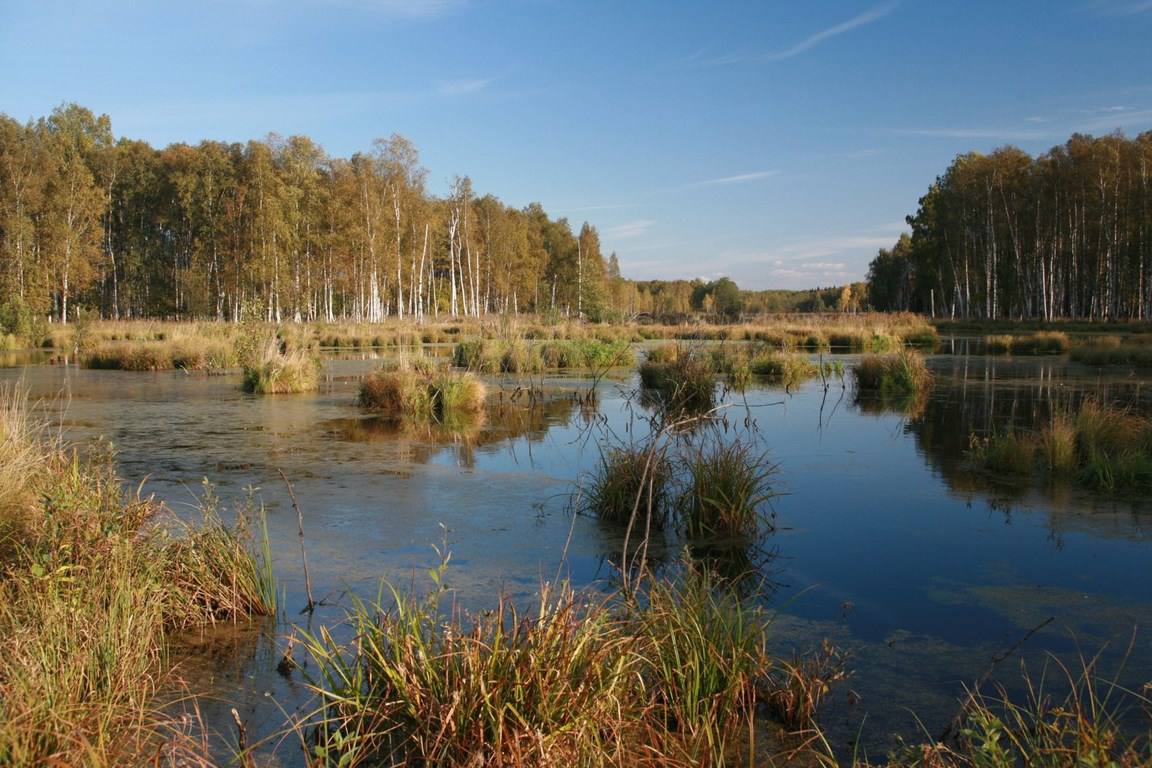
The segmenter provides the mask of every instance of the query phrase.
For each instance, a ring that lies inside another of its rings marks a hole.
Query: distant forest
[[[1011,145],[988,154],[970,153],[959,156],[920,200],[916,214],[907,218],[913,234],[901,238],[892,249],[882,250],[869,266],[870,302],[874,309],[932,312],[937,316],[966,318],[1091,319],[1147,319],[1152,316],[1152,131],[1129,139],[1119,133],[1097,138],[1078,134],[1036,158]]]
[[[842,290],[744,292],[730,280],[633,281],[622,278],[616,254],[603,256],[596,227],[551,218],[537,202],[519,210],[473,190],[469,177],[455,178],[446,197],[430,195],[415,146],[399,135],[375,141],[369,151],[333,158],[307,136],[271,137],[242,144],[211,141],[154,148],[145,142],[114,136],[109,118],[67,103],[46,117],[24,124],[0,114],[0,324],[13,331],[34,316],[68,321],[85,312],[108,318],[319,320],[377,321],[387,318],[461,317],[497,313],[541,313],[609,319],[645,314],[667,318],[701,311],[733,317],[744,311],[809,311],[835,307]]]

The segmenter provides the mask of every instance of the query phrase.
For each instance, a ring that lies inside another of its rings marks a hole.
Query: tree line
[[[495,312],[554,312],[595,318],[606,310],[608,282],[621,280],[616,255],[603,259],[597,229],[586,222],[575,232],[566,219],[550,217],[538,202],[518,210],[474,191],[469,177],[455,177],[446,196],[430,195],[415,146],[395,134],[348,158],[332,157],[307,136],[270,137],[241,144],[212,141],[155,148],[143,141],[114,137],[109,117],[66,103],[46,117],[24,123],[0,114],[0,304],[65,322],[83,308],[106,318],[237,319],[248,314],[268,320],[378,321],[386,318],[463,317]]]
[[[1146,319],[1152,316],[1152,131],[1130,139],[1119,133],[1100,137],[1076,134],[1065,143],[1035,157],[1009,145],[986,155],[974,152],[958,156],[921,199],[916,214],[906,219],[912,230],[889,249],[882,249],[869,266],[870,301],[875,309],[930,312],[938,316],[986,319]]]

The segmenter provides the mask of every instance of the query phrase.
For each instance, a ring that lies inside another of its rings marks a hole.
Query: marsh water
[[[1135,689],[1152,679],[1152,505],[1148,500],[1087,493],[1057,479],[1022,484],[975,472],[964,460],[971,434],[1042,424],[1050,413],[1089,396],[1148,413],[1152,408],[1152,387],[1128,371],[1101,373],[1058,357],[992,358],[968,354],[960,342],[928,360],[936,379],[930,395],[912,402],[857,401],[850,383],[812,381],[793,392],[759,386],[726,396],[728,434],[750,435],[778,468],[773,480],[775,529],[734,567],[755,567],[763,580],[761,599],[772,614],[772,649],[785,656],[812,648],[826,637],[849,653],[850,678],[838,687],[823,717],[839,750],[858,738],[874,757],[891,745],[894,733],[913,739],[943,731],[965,689],[1036,627],[1044,626],[994,669],[996,677],[1013,687],[1022,660],[1037,670],[1050,654],[1066,663],[1101,651],[1102,669]],[[355,358],[329,356],[316,394],[264,397],[242,394],[237,377],[92,371],[13,356],[0,361],[0,381],[20,381],[35,398],[52,399],[66,437],[83,443],[104,437],[115,443],[122,476],[189,515],[208,477],[227,506],[240,503],[250,494],[264,504],[284,610],[275,622],[216,629],[182,639],[173,655],[207,722],[227,740],[234,705],[257,737],[274,732],[289,713],[307,711],[310,697],[300,675],[281,676],[275,669],[289,629],[335,623],[354,596],[375,599],[383,579],[403,588],[428,589],[427,569],[439,561],[433,545],[452,552],[447,577],[460,605],[481,609],[502,592],[528,604],[542,582],[564,576],[580,587],[614,582],[622,532],[572,512],[571,495],[598,459],[601,445],[645,429],[634,370],[595,380],[579,376],[536,377],[531,399],[517,377],[489,377],[489,406],[483,422],[453,429],[402,429],[361,411],[354,403],[359,379],[381,363],[371,354]],[[302,511],[314,595],[324,603],[313,616],[299,614],[305,602],[297,523],[280,471],[291,481]],[[671,536],[652,552],[657,561],[675,562],[680,544]],[[294,763],[299,748],[289,742],[277,750],[283,763]],[[592,386],[599,393],[594,405],[576,398]]]

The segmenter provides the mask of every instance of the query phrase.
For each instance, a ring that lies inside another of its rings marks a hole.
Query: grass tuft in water
[[[626,525],[636,517],[643,516],[659,527],[665,523],[671,501],[670,487],[671,465],[663,452],[653,447],[629,446],[602,450],[598,467],[585,481],[579,503],[585,513],[614,524]]]
[[[458,372],[432,366],[426,363],[406,362],[397,366],[379,371],[366,377],[361,384],[357,402],[362,406],[392,418],[416,421],[432,421],[443,422],[462,415],[477,415],[483,410],[487,391],[482,381],[471,372]]]
[[[245,392],[260,394],[288,394],[315,391],[318,385],[319,360],[306,349],[286,350],[280,340],[271,337],[264,345],[258,358],[244,364],[242,388]]]
[[[921,354],[910,350],[904,350],[897,353],[885,355],[865,355],[853,369],[858,392],[885,396],[915,394],[930,387],[932,377]]]
[[[741,537],[755,535],[769,518],[765,512],[766,503],[774,494],[770,482],[777,469],[764,454],[758,454],[748,445],[737,441],[726,443],[715,441],[697,449],[684,460],[685,488],[679,500],[680,516],[685,531],[689,536],[720,537]]]

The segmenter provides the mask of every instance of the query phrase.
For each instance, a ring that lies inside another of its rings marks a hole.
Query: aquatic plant
[[[81,364],[86,368],[132,371],[156,371],[171,370],[210,371],[235,367],[238,362],[231,343],[200,337],[174,339],[139,341],[113,341],[101,343],[91,348],[81,356]]]
[[[273,590],[266,545],[261,556],[249,547],[247,529],[230,529],[215,519],[204,528],[182,526],[179,536],[153,522],[164,510],[151,499],[124,494],[111,452],[92,452],[86,462],[45,430],[42,418],[30,411],[22,396],[0,390],[0,478],[19,472],[19,483],[0,492],[0,530],[6,538],[0,549],[0,636],[6,639],[0,659],[0,763],[11,765],[77,764],[100,765],[136,764],[155,754],[172,737],[171,718],[159,709],[153,695],[167,671],[165,656],[166,638],[172,630],[214,620],[234,620],[273,612]]]
[[[631,620],[641,634],[642,671],[650,682],[648,720],[654,720],[665,751],[698,765],[725,765],[734,742],[751,722],[771,665],[766,646],[768,619],[762,611],[744,602],[734,591],[720,586],[706,572],[689,566],[680,581],[657,580],[649,587],[643,608],[633,605]],[[668,732],[677,733],[678,739],[667,739]]]
[[[1000,334],[1002,335],[988,335],[983,338],[983,346],[985,354],[995,355],[998,354],[1007,354],[1011,352],[1014,338],[1012,335]]]
[[[380,370],[362,380],[357,401],[363,407],[399,419],[443,421],[455,414],[475,414],[482,410],[486,396],[486,388],[481,380],[470,372],[459,372],[434,367],[424,363],[405,362],[397,366]]]
[[[806,381],[819,375],[820,369],[803,354],[764,353],[756,356],[748,363],[752,374],[772,383],[781,384],[788,389],[796,387]]]
[[[625,525],[636,519],[645,519],[658,528],[664,524],[670,503],[671,466],[663,451],[652,445],[632,445],[602,450],[597,468],[582,482],[578,503],[583,512],[614,524]]]
[[[287,394],[314,391],[318,385],[319,361],[308,350],[298,349],[290,351],[282,349],[282,341],[272,337],[264,345],[260,357],[252,362],[245,363],[243,372],[242,389],[246,392],[258,394]]]
[[[1152,346],[1147,344],[1121,343],[1118,337],[1109,337],[1116,343],[1109,343],[1101,339],[1089,345],[1073,347],[1070,354],[1072,360],[1086,365],[1098,367],[1113,366],[1130,366],[1140,369],[1152,368]]]
[[[824,699],[830,692],[833,685],[848,676],[845,653],[825,639],[818,648],[806,653],[795,655],[790,662],[777,660],[770,675],[766,704],[773,717],[793,731],[809,730],[817,727],[816,715]]]
[[[690,574],[683,583],[654,582],[642,599],[619,591],[601,597],[544,584],[535,610],[524,616],[506,596],[473,617],[454,610],[446,615],[439,608],[444,565],[430,573],[440,588],[419,600],[390,589],[389,605],[356,603],[347,619],[356,641],[342,646],[325,630],[303,638],[317,671],[315,684],[323,702],[317,718],[299,728],[314,764],[559,765],[722,764],[733,740],[746,732],[736,725],[750,720],[769,664],[765,650],[766,618],[702,575]]]
[[[1152,489],[1152,420],[1120,409],[1106,407],[1094,400],[1088,400],[1073,414],[1059,414],[1039,434],[1019,432],[970,438],[970,455],[976,465],[983,469],[1014,475],[1029,475],[1038,470],[1044,470],[1053,478],[1070,478],[1087,487],[1106,492],[1132,492]]]
[[[678,502],[681,524],[689,536],[732,537],[755,535],[769,519],[765,509],[766,502],[774,495],[770,482],[777,469],[764,454],[758,454],[746,443],[739,441],[724,442],[716,440],[699,447],[684,459],[685,486]]]
[[[665,409],[671,412],[681,411],[700,412],[713,408],[716,383],[712,365],[695,354],[685,354],[670,362],[656,362],[646,359],[640,366],[640,380],[643,387],[657,393]]]
[[[913,394],[925,389],[930,385],[932,377],[921,355],[911,350],[903,350],[897,353],[885,355],[865,355],[853,369],[858,392],[886,395]]]
[[[1062,354],[1068,352],[1071,346],[1070,340],[1067,334],[1061,331],[1042,331],[1031,334],[1013,337],[1011,347],[1012,354],[1028,354],[1039,355]]]

